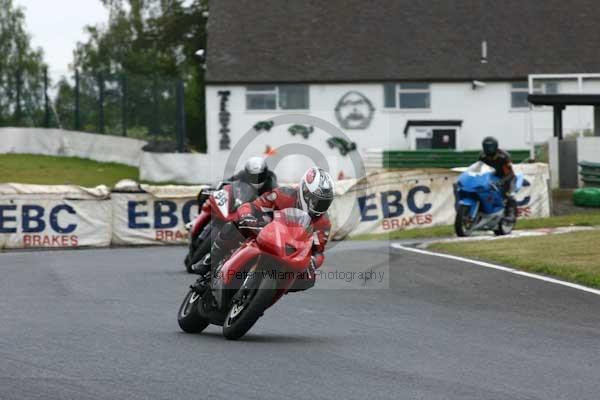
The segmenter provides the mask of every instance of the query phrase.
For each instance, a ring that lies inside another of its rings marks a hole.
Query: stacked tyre
[[[585,207],[596,207],[600,208],[600,188],[582,188],[574,191],[573,196],[573,201],[576,206]]]

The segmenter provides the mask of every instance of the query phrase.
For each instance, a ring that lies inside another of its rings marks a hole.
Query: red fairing
[[[221,208],[218,203],[224,199],[218,199],[215,195],[211,195],[209,199],[206,203],[209,203],[211,215],[221,221],[226,222],[235,221],[239,219],[238,214],[239,210],[231,211],[233,202],[234,202],[233,195],[233,190],[231,185],[227,185],[221,190],[227,192],[228,196],[227,200]]]
[[[241,217],[248,215],[252,215],[256,216],[261,213],[272,212],[272,211],[298,207],[298,193],[295,188],[287,187],[280,187],[271,192],[264,194],[254,201],[243,205],[238,209],[237,214]],[[331,221],[326,213],[313,219],[313,228],[315,232],[314,245],[314,249],[316,253],[323,253],[328,242],[331,226]],[[319,266],[323,263],[324,257],[322,254],[315,254],[320,262]]]
[[[311,251],[312,243],[310,233],[307,234],[306,230],[301,227],[290,227],[274,222],[265,227],[260,233],[256,240],[260,248],[263,249],[279,261],[289,267],[290,270],[300,271],[304,271],[310,263]]]
[[[255,242],[250,242],[243,245],[226,261],[220,271],[224,285],[230,285],[236,276],[241,276],[245,268],[251,265],[251,262],[259,256],[261,252]]]
[[[194,237],[198,236],[206,224],[209,223],[211,216],[210,202],[206,201],[203,205],[200,214],[195,218],[194,225],[191,232]]]
[[[275,220],[266,226],[260,233],[257,238],[247,242],[227,260],[221,270],[221,278],[225,285],[229,285],[237,277],[242,277],[245,269],[250,268],[259,255],[274,260],[276,266],[285,271],[297,273],[304,272],[310,263],[313,244],[313,231],[305,226],[296,225],[275,218]],[[292,285],[295,278],[291,278],[290,282],[286,282],[281,286],[286,289]]]

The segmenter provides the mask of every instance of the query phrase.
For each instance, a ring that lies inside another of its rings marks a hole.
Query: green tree
[[[108,131],[120,130],[122,117],[120,113],[122,91],[127,90],[127,109],[126,122],[129,128],[156,136],[172,134],[175,122],[175,87],[178,79],[184,79],[186,91],[186,123],[188,140],[199,150],[204,151],[206,147],[204,112],[204,69],[195,55],[196,50],[206,47],[206,35],[205,30],[208,0],[195,0],[190,3],[182,0],[101,0],[109,12],[108,24],[86,27],[87,39],[77,44],[74,54],[73,67],[81,71],[82,92],[85,97],[93,97],[98,90],[98,78],[102,79],[107,89],[105,104]],[[88,119],[95,119],[98,107],[93,105],[85,114]]]
[[[23,11],[20,7],[15,7],[12,0],[0,0],[0,60],[0,126],[28,126],[41,125],[43,119],[44,99],[43,72],[46,67],[43,60],[43,53],[41,49],[32,49],[29,35],[25,29],[25,17]]]

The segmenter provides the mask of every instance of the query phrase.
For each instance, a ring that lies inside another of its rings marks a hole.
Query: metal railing
[[[0,126],[58,128],[141,139],[149,141],[149,150],[165,152],[186,151],[191,134],[186,130],[185,87],[183,80],[172,76],[94,73],[76,71],[70,76],[63,76],[53,85],[49,83],[48,71],[44,69],[41,86],[33,87],[26,85],[16,72],[13,88],[15,92],[7,106],[0,110]]]

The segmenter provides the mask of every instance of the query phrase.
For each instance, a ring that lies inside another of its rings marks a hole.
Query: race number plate
[[[229,213],[229,192],[225,190],[220,190],[215,192],[214,191],[213,195],[218,206],[223,216],[227,217]]]

